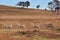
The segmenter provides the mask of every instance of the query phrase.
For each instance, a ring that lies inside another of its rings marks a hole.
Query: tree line
[[[28,1],[25,2],[21,1],[17,3],[17,5],[23,8],[26,7],[28,8],[30,6],[30,2]],[[40,6],[41,5],[37,5],[36,8],[39,8]]]
[[[48,3],[48,8],[52,9],[50,10],[56,9],[54,10],[59,9],[60,9],[60,1],[58,0],[53,0],[49,2]],[[20,1],[16,4],[19,6],[23,8],[26,7],[28,8],[30,6],[30,2],[29,1],[23,2],[24,1]],[[41,7],[40,6],[40,4],[35,7],[37,8]]]

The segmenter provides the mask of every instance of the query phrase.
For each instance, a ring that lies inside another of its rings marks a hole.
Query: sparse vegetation
[[[21,6],[23,9],[19,9],[19,8],[13,8],[12,6],[10,10],[10,7],[9,7],[8,8],[6,7],[6,9],[3,7],[3,10],[0,10],[0,13],[1,13],[0,16],[1,19],[0,19],[1,21],[0,20],[1,23],[0,26],[2,27],[2,29],[0,29],[0,36],[2,37],[2,40],[4,39],[5,40],[6,39],[6,40],[9,39],[9,37],[13,39],[13,38],[15,38],[15,40],[17,39],[18,40],[19,37],[19,40],[20,40],[21,37],[21,40],[27,40],[27,38],[32,40],[60,40],[60,33],[59,33],[60,31],[59,27],[58,29],[54,29],[56,25],[56,28],[59,26],[60,26],[60,20],[57,19],[60,18],[60,15],[56,18],[52,16],[49,16],[51,14],[51,11],[50,10],[47,10],[45,9],[45,10],[35,10],[35,9],[24,9],[24,7],[27,7],[28,8],[30,6],[30,2],[29,1],[24,2],[23,1],[22,2],[21,1],[19,3],[17,3],[18,6]],[[53,2],[49,2],[48,5],[51,10],[59,10],[60,9],[59,4],[60,2],[58,0],[53,0]],[[39,9],[40,5],[37,5],[36,8]],[[31,22],[34,22],[33,25],[30,25]],[[56,2],[56,6],[55,6],[54,2]],[[20,23],[24,23],[24,25],[20,24]],[[9,35],[9,37],[7,39],[6,36],[8,36]],[[51,23],[46,23],[47,21]],[[34,24],[36,22],[37,24]],[[3,25],[3,24],[6,24],[6,25]],[[19,24],[17,25],[18,22]],[[46,24],[44,24],[45,22]],[[12,24],[11,26],[10,24]],[[3,27],[5,27],[4,29]],[[51,29],[50,31],[49,29]],[[4,36],[5,38],[3,38]],[[12,10],[12,9],[14,9]],[[2,13],[4,13],[2,14]],[[52,17],[50,18],[50,17]],[[55,25],[55,24],[57,24]],[[57,36],[55,37],[55,36]],[[59,38],[58,37],[59,36]],[[56,6],[57,6],[57,7]],[[46,11],[45,11],[46,10]],[[53,12],[53,11],[52,11]],[[30,19],[29,18],[30,18]],[[1,24],[2,24],[2,25]],[[26,27],[27,27],[27,28]],[[26,29],[25,28],[26,28]],[[53,29],[53,30],[52,29]],[[2,35],[1,35],[2,34]],[[4,35],[3,34],[4,34]],[[3,36],[2,35],[3,35]],[[0,39],[1,39],[1,38]]]

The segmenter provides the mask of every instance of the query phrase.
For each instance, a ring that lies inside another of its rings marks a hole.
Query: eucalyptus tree
[[[60,1],[58,0],[53,0],[49,2],[48,3],[48,7],[52,10],[56,10],[55,11],[54,15],[55,14],[59,14],[57,13],[56,12],[57,9],[58,11],[60,8]],[[52,12],[53,12],[53,11],[52,11]]]
[[[19,2],[18,1],[17,5],[22,7],[23,9],[25,5],[23,1]]]
[[[30,2],[28,1],[25,2],[21,1],[17,3],[17,5],[23,7],[21,8],[27,7],[27,9],[29,5],[30,7]]]
[[[25,5],[28,9],[28,6],[30,6],[30,2],[28,0],[27,2],[26,0]]]

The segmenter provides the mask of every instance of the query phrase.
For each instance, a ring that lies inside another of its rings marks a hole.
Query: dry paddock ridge
[[[53,12],[50,10],[34,9],[28,8],[22,8],[24,9],[17,7],[12,7],[8,6],[0,5],[0,40],[60,40],[60,9],[58,12],[57,10],[55,14],[54,10]],[[46,27],[46,23],[51,23],[53,25],[53,29],[50,28],[50,29]],[[35,24],[38,26],[33,25],[31,24]],[[58,14],[57,15],[57,13],[58,13]]]

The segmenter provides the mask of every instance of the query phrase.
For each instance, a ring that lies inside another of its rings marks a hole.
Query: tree
[[[28,0],[27,2],[26,0],[25,5],[28,9],[28,6],[30,6],[30,2]]]
[[[55,6],[56,11],[58,9],[60,9],[60,1],[56,1],[55,4],[56,2],[56,8]]]
[[[17,4],[17,5],[22,7],[23,9],[25,5],[24,2],[20,2],[18,3]]]
[[[54,15],[54,10],[53,12],[54,7],[52,2],[49,2],[48,4],[48,8],[52,10],[52,14]]]
[[[56,0],[52,0],[54,1],[48,2],[48,7],[51,9],[56,9],[54,10],[59,9],[60,9],[60,1]]]
[[[49,2],[48,3],[48,7],[52,10],[55,10],[55,12],[54,14],[58,14],[56,11],[57,10],[59,10],[60,8],[60,1],[58,0],[53,0]],[[53,12],[54,11],[52,11],[52,12]]]
[[[24,1],[17,3],[17,5],[22,7],[22,8],[30,6],[30,2],[29,1],[23,2]]]
[[[52,2],[49,2],[48,5],[48,9],[49,7],[52,11],[54,7]]]
[[[39,9],[40,5],[37,5],[36,8]]]

